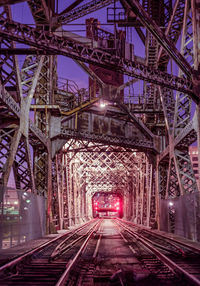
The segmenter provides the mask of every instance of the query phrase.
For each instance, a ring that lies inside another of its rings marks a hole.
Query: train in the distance
[[[93,216],[94,218],[99,217],[120,217],[120,219],[123,215],[123,201],[121,195],[113,192],[96,192],[92,198],[92,202]]]

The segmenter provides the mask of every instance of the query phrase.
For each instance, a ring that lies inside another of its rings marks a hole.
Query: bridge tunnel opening
[[[120,193],[115,192],[117,193],[110,192],[106,193],[107,192],[98,192],[93,195],[92,200],[93,217],[96,218],[96,217],[111,218],[119,217],[122,218],[123,216],[123,199]]]
[[[111,216],[118,217],[133,221],[134,223],[149,226],[155,225],[156,210],[155,193],[155,184],[153,178],[155,176],[152,164],[144,152],[138,152],[133,149],[116,146],[104,145],[92,142],[86,142],[75,140],[70,140],[56,156],[56,164],[55,168],[56,178],[53,199],[53,219],[57,229],[63,229],[86,221],[95,217]],[[120,210],[114,209],[118,205],[114,205],[119,202]]]

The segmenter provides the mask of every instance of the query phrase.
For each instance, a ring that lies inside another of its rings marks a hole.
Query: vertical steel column
[[[71,159],[68,153],[66,154],[67,172],[67,190],[68,206],[68,226],[69,226],[73,225],[72,220],[72,208],[73,210],[72,201],[72,177],[71,166],[71,162],[70,158]]]
[[[64,181],[63,198],[63,209],[64,223],[64,227],[68,226],[68,221],[66,221],[67,217],[68,219],[70,215],[69,210],[69,205],[68,188],[68,175],[67,177],[68,171],[68,166],[67,168],[68,164],[67,157],[65,153],[63,153],[63,160],[64,176]]]
[[[192,2],[191,0],[192,12],[192,17],[193,37],[193,43],[194,63],[194,68],[197,72],[196,78],[198,86],[198,81],[200,81],[200,1],[198,0],[193,0]],[[200,150],[200,105],[199,104],[196,108],[197,122],[197,138],[198,150]],[[198,153],[199,159],[198,161],[200,162],[200,151]],[[199,175],[200,173],[200,164],[199,165]],[[200,83],[199,85],[199,90],[200,88]]]
[[[200,0],[195,0],[191,1],[192,12],[192,16],[193,36],[193,43],[194,63],[194,68],[197,72],[196,73],[196,80],[197,82],[195,87],[196,91],[200,94]],[[197,128],[197,136],[198,156],[198,161],[199,163],[198,168],[198,172],[200,176],[200,103],[196,108]],[[196,215],[196,233],[198,241],[200,240],[200,219],[198,215]],[[199,213],[199,209],[200,203],[198,198],[197,197],[196,208],[197,212],[195,213]]]
[[[136,182],[135,186],[136,184],[135,200],[135,215],[134,222],[137,223],[138,223],[139,206],[139,197],[140,181],[140,172],[139,168],[137,168],[136,173]]]
[[[63,170],[62,154],[60,153],[59,152],[56,156],[56,166],[57,184],[57,188],[58,204],[59,222],[59,229],[63,229],[64,226],[63,221],[64,216],[63,215],[63,177]]]
[[[2,187],[2,190],[7,186],[12,166],[13,165],[18,146],[21,138],[21,131],[18,126],[15,128],[5,128],[1,130],[1,134],[0,136],[1,140],[0,149],[1,158],[0,167],[0,183]],[[16,88],[15,95],[15,100],[17,100],[19,104],[22,96],[21,87],[21,81],[18,63],[17,56],[6,56],[0,55],[1,68],[0,73],[0,81],[3,86],[7,86],[8,85],[12,86]],[[12,19],[11,10],[9,6],[4,6],[3,10],[0,14],[7,20]],[[2,38],[1,43],[1,47],[5,46],[9,48],[14,48],[15,44],[11,41],[3,40]],[[9,147],[5,148],[5,146],[6,145]]]
[[[151,200],[153,192],[153,180],[155,180],[156,181],[157,179],[153,177],[153,164],[150,164],[148,161],[148,166],[147,183],[147,187],[146,185],[147,191],[147,221],[146,226],[150,227],[151,211]],[[155,192],[156,201],[156,215],[158,211],[159,206],[157,201],[158,197],[156,193]],[[158,219],[157,215],[155,216],[155,220],[157,221],[158,224]]]
[[[146,164],[145,160],[144,155],[140,163],[140,224],[143,224],[144,216],[145,218],[144,211],[145,211],[144,206],[145,189],[145,180]],[[144,161],[145,163],[143,163],[143,159]]]

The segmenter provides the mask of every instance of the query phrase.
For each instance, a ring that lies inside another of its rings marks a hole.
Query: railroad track
[[[142,254],[138,254],[138,259],[144,263],[150,271],[150,272],[154,273],[155,269],[160,269],[160,274],[156,276],[159,277],[159,276],[167,281],[167,275],[165,278],[165,273],[162,273],[162,268],[159,264],[165,265],[169,270],[170,276],[172,273],[172,277],[179,279],[179,283],[187,283],[184,285],[200,285],[200,250],[197,248],[171,238],[166,237],[163,235],[158,234],[146,229],[134,227],[134,225],[129,222],[117,219],[115,221],[120,228],[128,235],[134,239],[152,252],[155,256],[146,256]],[[156,264],[160,266],[156,267]]]
[[[93,285],[97,286],[119,285],[124,286],[135,285],[194,285],[190,281],[186,284],[184,277],[177,273],[160,252],[156,251],[153,247],[145,242],[138,239],[138,237],[133,236],[133,231],[129,229],[121,223],[116,224],[109,220],[102,220],[102,224],[96,235],[95,239],[91,240],[84,252],[80,250],[83,253],[80,256],[78,251],[72,262],[71,260],[66,269],[56,286],[70,285],[71,286],[77,285],[86,286]]]
[[[99,226],[101,222],[100,220],[94,220],[68,233],[50,241],[35,249],[19,257],[0,267],[0,286],[9,285],[16,285],[14,286],[32,285],[65,285],[58,282],[65,273],[66,275],[66,270],[70,271],[70,270],[75,258],[73,256],[76,252],[80,254],[83,249],[95,233]]]
[[[183,265],[190,255],[199,254],[185,246],[184,248],[173,241],[167,241],[162,237],[157,236],[153,238],[153,234],[146,232],[135,228],[130,224],[122,220],[117,219],[113,220],[107,219],[96,219],[70,232],[57,238],[1,267],[0,270],[0,285],[5,286],[12,285],[19,286],[30,285],[35,286],[39,285],[70,286],[106,286],[111,285],[118,286],[141,285],[152,285],[156,286],[165,285],[200,285],[200,280]]]

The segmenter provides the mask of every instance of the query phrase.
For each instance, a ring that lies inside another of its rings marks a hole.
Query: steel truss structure
[[[33,26],[12,20],[11,4],[24,1],[7,0],[0,8],[0,114],[0,190],[2,195],[5,186],[9,184],[9,176],[13,171],[16,188],[42,195],[47,198],[47,228],[50,232],[52,224],[58,225],[61,229],[92,217],[91,198],[95,191],[115,191],[122,194],[124,202],[124,216],[146,226],[160,227],[160,199],[176,198],[182,195],[197,192],[198,189],[189,155],[189,146],[196,141],[200,148],[200,115],[199,111],[200,91],[200,0],[161,0],[130,0],[113,1],[108,0],[76,1],[60,13],[56,11],[54,1],[36,0],[26,1],[35,22]],[[78,36],[65,30],[65,25],[102,8],[108,7],[108,22],[113,23],[114,33],[108,33],[98,26],[93,27],[94,37],[89,39]],[[58,55],[73,58],[94,82],[88,89],[78,88],[77,84],[65,79],[60,79],[57,70],[57,59]],[[127,80],[122,86],[116,86],[107,83],[91,69],[91,65],[123,74]],[[133,33],[137,34],[145,51],[145,56],[135,55],[132,46],[139,44],[132,37]],[[125,28],[126,41],[116,37],[118,30]],[[175,214],[169,213],[171,231],[174,231]],[[100,109],[99,105],[102,101],[106,103],[105,111]],[[142,93],[134,92],[138,87],[139,82],[142,87]],[[24,55],[23,64],[19,64],[19,55]],[[129,88],[129,98],[122,92]]]

